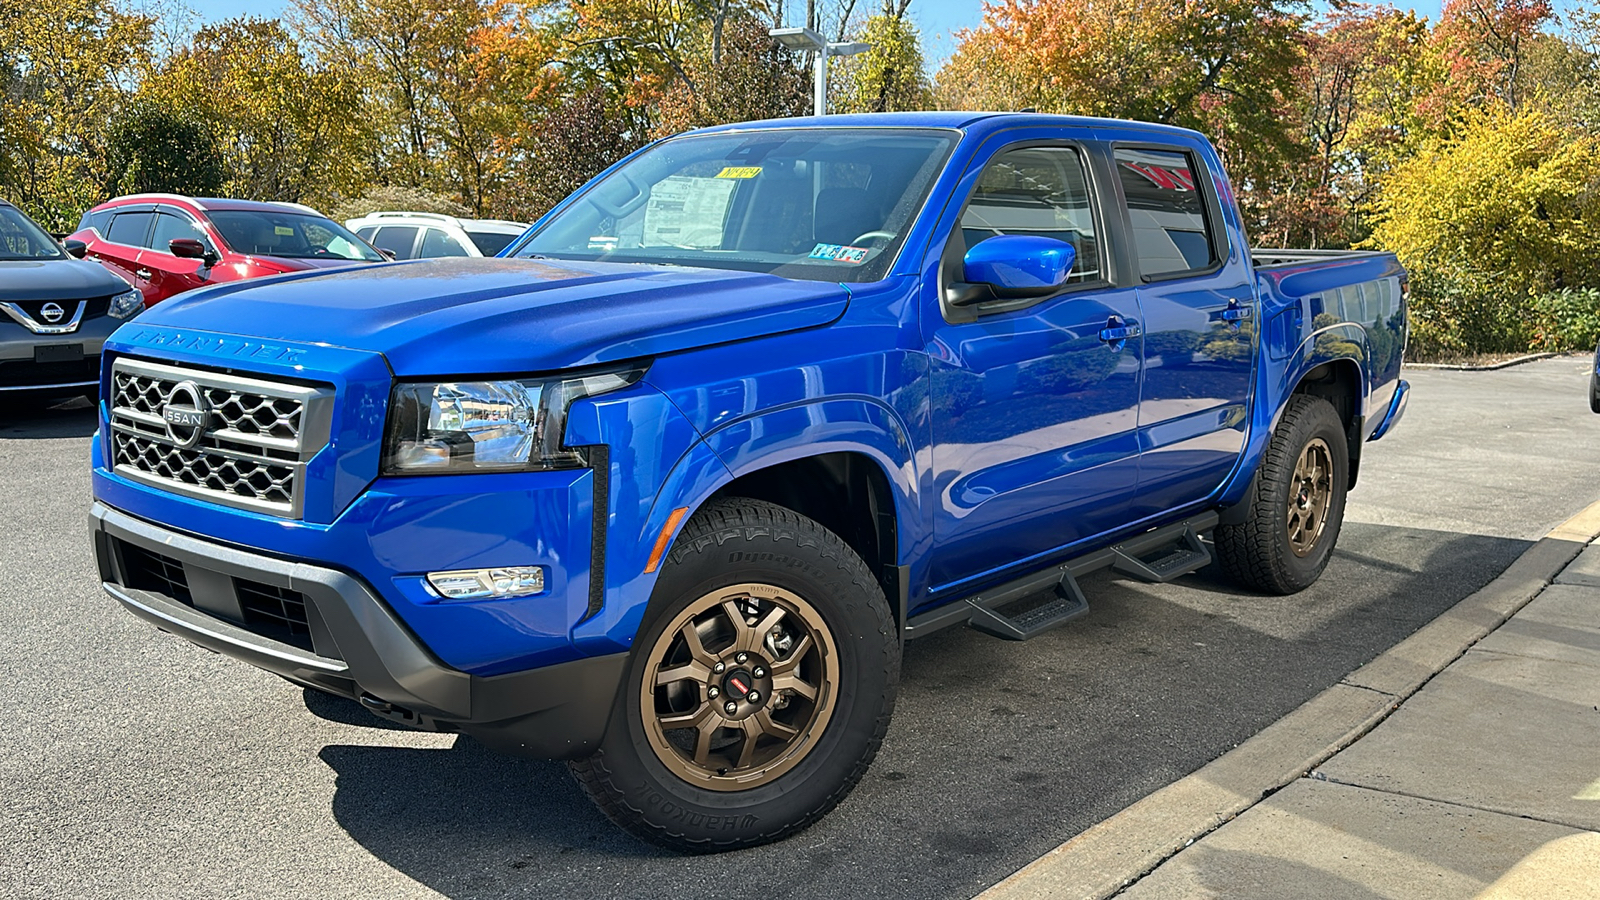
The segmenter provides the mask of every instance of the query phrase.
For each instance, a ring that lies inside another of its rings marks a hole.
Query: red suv
[[[142,291],[147,307],[186,290],[212,284],[314,268],[383,261],[387,258],[350,231],[312,209],[297,204],[186,197],[163,194],[139,194],[112,199],[86,212],[71,237],[84,242],[87,256],[111,267]]]

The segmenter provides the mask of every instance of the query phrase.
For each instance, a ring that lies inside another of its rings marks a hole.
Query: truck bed
[[[1262,269],[1316,262],[1327,262],[1337,260],[1351,260],[1384,256],[1387,251],[1324,249],[1255,248],[1251,250],[1252,261],[1255,268]]]

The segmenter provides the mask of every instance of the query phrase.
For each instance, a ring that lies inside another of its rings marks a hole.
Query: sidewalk
[[[1085,832],[986,892],[980,900],[1117,897],[1138,900],[1177,898],[1600,898],[1600,541],[1600,504],[1594,505],[1535,545],[1501,577],[1397,646],[1232,752]]]

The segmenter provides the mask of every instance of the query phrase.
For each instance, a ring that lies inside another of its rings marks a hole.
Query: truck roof
[[[869,127],[946,128],[989,131],[1008,126],[1049,125],[1060,127],[1109,127],[1194,136],[1198,132],[1177,126],[1128,120],[1030,112],[936,111],[901,112],[790,117],[731,124],[700,129],[702,133],[774,128],[833,127]]]

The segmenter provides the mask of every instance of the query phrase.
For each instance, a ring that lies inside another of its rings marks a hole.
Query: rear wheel
[[[605,738],[595,755],[572,764],[574,773],[597,804],[618,824],[640,837],[672,848],[699,852],[725,850],[778,840],[811,824],[835,806],[864,774],[888,726],[899,669],[899,642],[882,591],[861,559],[835,535],[803,516],[764,502],[737,499],[713,503],[694,517],[677,540],[658,585]]]
[[[1220,561],[1231,576],[1247,586],[1270,593],[1291,594],[1311,586],[1327,566],[1341,528],[1349,476],[1347,440],[1341,420],[1330,403],[1323,398],[1302,394],[1293,396],[1272,439],[1253,484],[1244,521],[1215,528],[1214,539]]]

